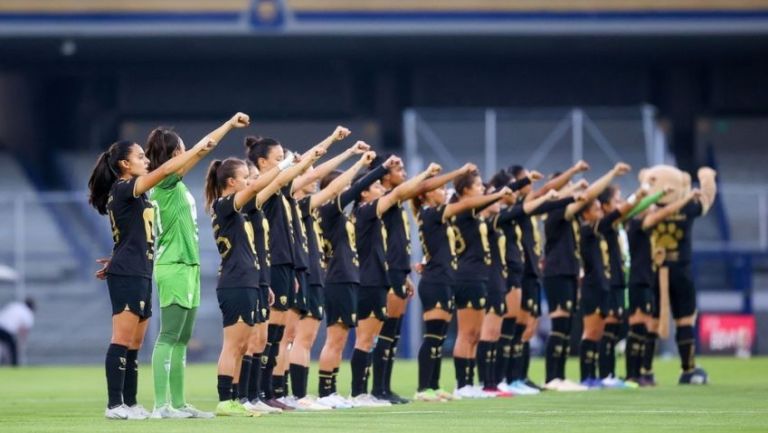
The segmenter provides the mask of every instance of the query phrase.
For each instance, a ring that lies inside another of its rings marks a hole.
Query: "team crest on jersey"
[[[281,295],[279,299],[281,304],[287,304],[287,300],[288,300],[287,296],[283,295],[282,297]]]
[[[567,309],[571,309],[572,307],[572,303],[573,305],[572,300],[571,302],[570,300],[566,302],[566,307]]]
[[[145,301],[140,301],[139,305],[141,310],[143,310],[144,309],[146,304]]]
[[[479,301],[479,305],[480,307],[484,307],[486,303],[486,299],[484,298],[480,298]]]

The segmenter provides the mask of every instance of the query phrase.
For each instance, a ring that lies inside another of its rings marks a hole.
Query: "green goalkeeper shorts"
[[[154,276],[156,280],[158,289],[158,297],[161,308],[174,304],[178,305],[184,308],[197,308],[200,304],[200,265],[172,264],[166,264],[164,265],[156,265],[154,269]]]

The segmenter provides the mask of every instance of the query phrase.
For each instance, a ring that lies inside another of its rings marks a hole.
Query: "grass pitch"
[[[491,433],[508,431],[561,432],[764,432],[768,431],[768,357],[743,360],[727,358],[700,358],[699,363],[709,372],[711,385],[699,387],[677,385],[678,365],[676,360],[656,361],[656,373],[660,386],[654,389],[593,391],[582,393],[545,393],[538,396],[442,403],[416,403],[388,408],[343,410],[323,413],[293,413],[245,419],[114,421],[104,420],[103,413],[106,397],[104,374],[102,366],[62,367],[31,367],[16,369],[0,369],[0,433],[47,432],[152,432],[173,433],[218,432],[386,432],[476,432]],[[187,399],[201,409],[212,410],[216,403],[216,380],[215,365],[189,365],[187,376]],[[404,396],[412,396],[415,387],[416,367],[414,362],[398,361],[395,368],[395,388]],[[152,406],[152,380],[149,365],[143,364],[140,371],[139,400],[149,410]],[[447,390],[453,388],[453,368],[451,360],[445,360],[442,386]],[[339,382],[340,392],[347,393],[349,389],[349,365],[344,363]],[[537,359],[531,366],[532,379],[540,381],[544,363]],[[571,358],[568,364],[569,378],[577,378],[577,359]],[[317,392],[316,371],[314,365],[310,378],[310,392]]]

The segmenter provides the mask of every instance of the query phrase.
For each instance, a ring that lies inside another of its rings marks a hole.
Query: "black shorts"
[[[484,281],[457,281],[454,286],[456,309],[462,309],[469,308],[479,310],[483,310],[487,302],[487,283]]]
[[[116,315],[126,311],[130,311],[137,315],[142,322],[148,319],[152,316],[152,283],[151,279],[137,276],[128,276],[107,274],[107,282],[109,294],[112,306],[112,314]]]
[[[410,271],[406,270],[400,270],[390,269],[388,272],[389,281],[391,286],[390,291],[400,298],[405,299],[407,298],[407,294],[406,283],[407,277]]]
[[[274,293],[275,299],[274,303],[271,308],[280,311],[287,311],[292,305],[292,303],[295,299],[295,272],[292,265],[274,265],[270,267],[271,279],[271,287]]]
[[[595,287],[588,285],[584,285],[581,287],[580,298],[580,308],[583,316],[587,316],[595,314],[600,314],[601,317],[606,317],[606,308],[608,303],[607,299],[610,292],[599,287]]]
[[[578,282],[576,276],[554,276],[544,277],[544,288],[550,312],[554,312],[558,307],[567,312],[572,312],[575,306]]]
[[[522,269],[513,269],[512,267],[508,267],[506,282],[507,289],[516,288],[521,288],[523,279],[523,274],[524,274]]]
[[[325,316],[325,308],[324,287],[321,285],[310,284],[307,288],[304,299],[305,299],[305,304],[303,310],[302,318],[307,317],[322,320]]]
[[[231,326],[239,322],[243,322],[249,326],[253,326],[256,322],[256,312],[259,308],[259,288],[247,287],[237,287],[233,288],[218,288],[216,291],[220,309],[222,313],[224,327]]]
[[[306,314],[307,310],[307,305],[306,294],[308,291],[308,274],[304,271],[295,271],[295,277],[298,282],[298,290],[291,290],[292,298],[289,302],[289,307],[299,312],[302,316]]]
[[[623,320],[625,311],[625,289],[618,287],[612,287],[604,297],[604,301],[602,309],[606,317],[612,317]]]
[[[541,314],[541,283],[538,277],[534,275],[525,275],[522,279],[521,286],[522,290],[521,297],[521,309],[527,312],[533,317],[538,318]]]
[[[696,294],[689,265],[671,264],[669,267],[669,295],[671,311],[674,319],[678,319],[694,315],[697,311],[696,306]],[[654,313],[654,317],[658,317],[659,311],[658,304],[660,300],[659,293],[659,284],[657,278],[654,285],[654,294],[656,298],[656,307]]]
[[[324,288],[325,302],[325,316],[327,325],[342,324],[349,328],[353,328],[357,326],[357,303],[359,284],[355,283],[326,283]]]
[[[655,315],[654,305],[656,304],[654,292],[652,288],[648,286],[630,286],[629,291],[629,308],[628,313],[633,314],[639,310],[641,312],[650,315]]]
[[[390,288],[385,286],[361,286],[358,291],[357,314],[358,320],[370,318],[375,318],[383,322],[387,319],[387,294]]]
[[[269,295],[269,286],[263,285],[258,288],[258,307],[256,310],[255,323],[265,323],[269,321],[270,314]]]
[[[455,306],[453,291],[450,284],[446,283],[423,282],[424,280],[420,281],[417,289],[419,298],[422,304],[422,309],[425,312],[435,309],[441,309],[450,313],[454,312]]]
[[[498,286],[495,284],[491,284],[488,289],[487,300],[485,307],[486,313],[492,313],[502,318],[506,314],[507,310],[506,300],[505,296],[507,292],[502,286]]]

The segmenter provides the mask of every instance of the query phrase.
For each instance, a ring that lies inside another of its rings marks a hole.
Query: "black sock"
[[[466,381],[468,385],[474,386],[475,382],[474,380],[475,376],[476,358],[470,358],[469,361],[469,372],[468,370]]]
[[[522,336],[526,327],[524,324],[516,324],[513,332],[512,349],[508,370],[506,374],[506,378],[509,383],[522,379],[523,355],[523,351]]]
[[[234,382],[234,378],[233,377],[233,382],[231,390],[231,399],[234,400],[239,400],[239,382]]]
[[[365,386],[365,373],[368,357],[368,353],[358,349],[354,349],[351,359],[352,382],[351,391],[351,396],[354,397],[366,393]]]
[[[549,382],[554,379],[559,378],[561,359],[567,355],[563,350],[564,345],[567,345],[568,333],[568,326],[570,321],[570,317],[557,317],[552,319],[552,329],[546,344],[545,362],[546,364],[546,377],[545,382]]]
[[[248,355],[243,355],[241,362],[241,368],[238,382],[236,400],[244,400],[248,398],[251,373],[252,366],[253,360],[252,356]]]
[[[337,367],[333,369],[332,376],[332,393],[337,393],[337,380],[339,372],[339,367]]]
[[[428,320],[424,322],[424,333],[423,340],[418,355],[418,392],[431,388],[432,379],[435,366],[438,361],[439,351],[443,338],[442,332],[444,327],[445,321],[441,320]]]
[[[507,374],[511,360],[512,352],[512,343],[514,338],[515,320],[514,318],[503,318],[500,338],[496,345],[497,357],[496,361],[495,376],[499,381],[506,380]]]
[[[218,379],[217,388],[219,397],[219,401],[224,401],[231,400],[232,392],[233,376],[218,375]]]
[[[433,369],[432,376],[428,388],[436,390],[441,389],[439,384],[441,375],[441,371],[443,362],[443,353],[442,351],[444,342],[446,337],[444,336],[439,343],[434,359]]]
[[[384,384],[383,382],[384,391],[388,394],[392,394],[391,382],[393,371],[394,364],[396,357],[398,349],[398,344],[400,340],[400,333],[402,325],[403,319],[401,316],[397,320],[395,331],[396,331],[394,339],[391,346],[390,355],[386,366],[386,370],[384,376]]]
[[[641,373],[643,375],[648,375],[653,374],[653,364],[658,336],[657,332],[648,332],[647,334],[643,352],[643,359]]]
[[[488,361],[491,357],[491,341],[481,341],[478,344],[476,350],[476,358],[478,377],[478,382],[481,386],[490,385],[487,377]]]
[[[122,345],[110,344],[107,351],[105,361],[105,367],[108,395],[108,407],[113,408],[123,404],[123,392],[127,362],[127,347]]]
[[[618,339],[618,335],[620,331],[620,324],[616,323],[610,323],[605,325],[603,336],[600,342],[599,357],[599,370],[600,378],[616,377],[615,370],[616,357],[615,354],[615,346]]]
[[[566,320],[565,333],[565,337],[561,344],[561,351],[562,355],[559,359],[557,367],[557,377],[561,379],[565,379],[565,375],[566,363],[570,354],[570,341],[572,325],[572,317],[567,317]]]
[[[279,353],[279,343],[282,339],[285,329],[284,325],[269,324],[267,330],[267,345],[263,353],[267,358],[267,364],[262,363],[262,374],[261,383],[262,399],[267,400],[275,398],[274,393],[273,376],[274,368],[276,365],[276,360]]]
[[[252,353],[252,363],[249,377],[248,392],[247,397],[249,401],[255,401],[259,399],[261,392],[261,371],[262,353]]]
[[[470,367],[470,361],[468,358],[454,357],[455,374],[456,378],[457,388],[462,388],[468,384],[468,380]]]
[[[495,367],[497,355],[496,346],[498,340],[490,342],[490,356],[487,357],[486,364],[486,374],[484,387],[491,389],[497,389],[498,381],[495,374]]]
[[[687,372],[693,370],[695,367],[695,335],[693,326],[686,325],[684,326],[677,326],[676,339],[680,358],[682,371]]]
[[[582,338],[580,346],[580,360],[581,380],[583,381],[596,378],[596,367],[595,362],[598,357],[598,351],[599,343],[593,340],[583,339]]]
[[[128,406],[133,406],[137,404],[138,369],[139,369],[137,357],[138,353],[138,350],[127,350],[126,357],[126,366],[123,390],[123,403]]]
[[[375,395],[382,395],[386,393],[385,385],[388,365],[391,354],[392,345],[394,341],[397,329],[398,318],[387,318],[384,323],[378,337],[376,345],[373,352],[372,364],[373,374],[373,382],[372,393]]]
[[[640,376],[640,371],[643,355],[643,348],[647,331],[645,324],[631,324],[627,337],[626,346],[626,377],[629,379],[638,379]]]
[[[333,392],[333,376],[334,376],[332,371],[325,371],[321,370],[319,372],[319,376],[318,394],[320,398],[325,397],[331,395]]]
[[[285,397],[285,375],[274,375],[274,373],[272,377],[273,391],[273,398],[279,399],[280,398]]]
[[[289,369],[292,387],[292,394],[298,399],[305,397],[307,393],[307,385],[309,368],[298,364],[290,364]]]
[[[530,352],[530,342],[527,341],[523,343],[523,353],[522,357],[521,380],[527,380],[529,376],[529,369],[531,357]]]

